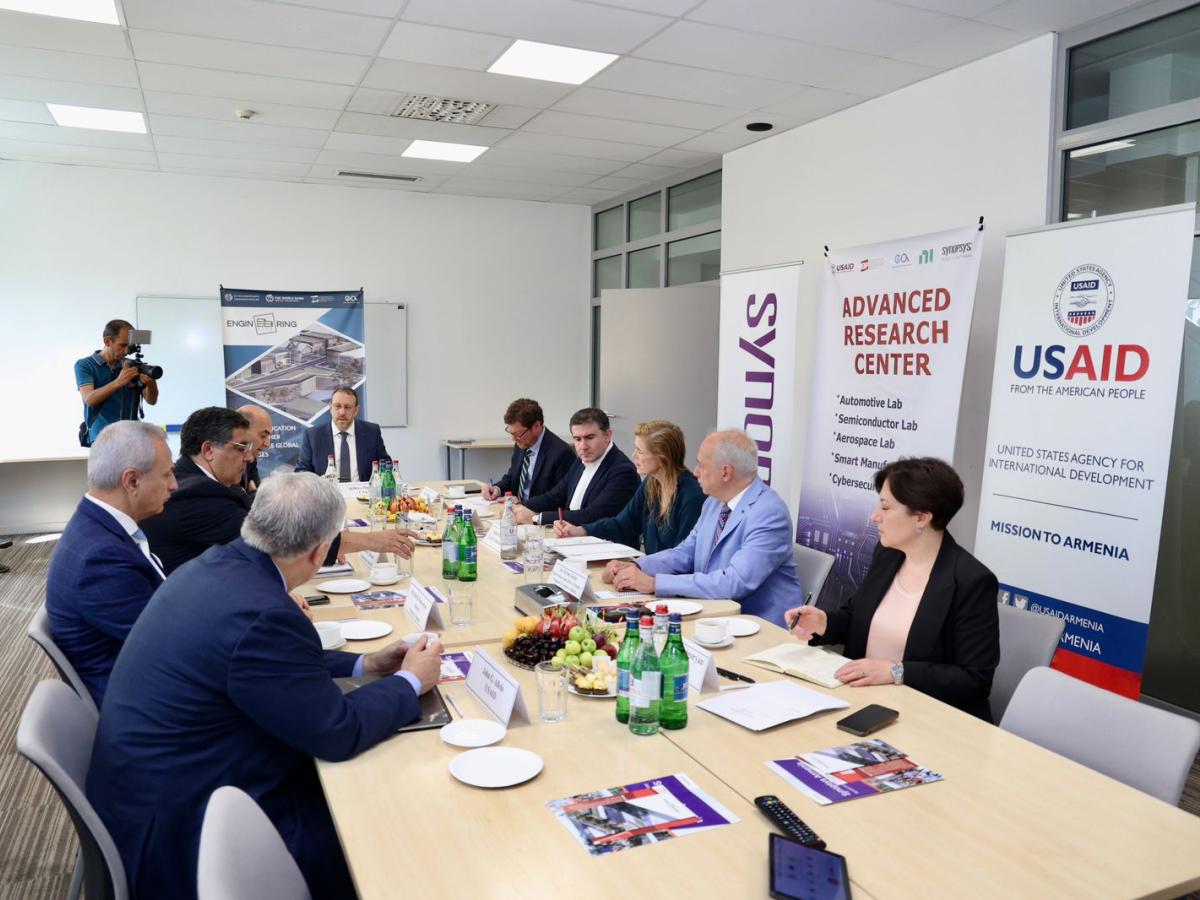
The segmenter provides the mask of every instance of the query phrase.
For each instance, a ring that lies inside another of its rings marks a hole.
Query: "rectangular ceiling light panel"
[[[147,131],[144,118],[141,112],[75,106],[47,103],[47,108],[59,126],[146,134]]]
[[[423,140],[415,140],[400,154],[405,157],[438,160],[467,163],[472,161],[489,148],[482,146]]]
[[[106,24],[120,25],[116,9],[115,0],[0,0],[0,9]]]
[[[509,48],[487,71],[493,73],[570,84],[583,84],[618,58],[618,55],[517,39]]]

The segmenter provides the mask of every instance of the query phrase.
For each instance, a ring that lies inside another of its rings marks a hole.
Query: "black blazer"
[[[903,657],[905,684],[985,720],[991,721],[988,699],[994,672],[1000,658],[996,575],[963,548],[946,532],[908,635]],[[813,638],[812,643],[845,644],[845,655],[852,659],[864,658],[870,626],[875,612],[905,558],[904,552],[877,545],[872,562],[857,593],[837,609],[827,610],[828,624],[824,635]]]
[[[327,418],[324,423],[307,428],[303,434],[299,460],[294,470],[313,472],[322,476],[325,472],[329,455],[334,453],[332,425]],[[354,425],[355,433],[354,438],[359,480],[366,481],[371,478],[373,462],[391,459],[382,438],[380,425],[361,419],[356,419]]]
[[[576,457],[573,448],[548,429],[545,429],[531,475],[528,491],[528,497],[534,497],[548,492],[565,477]],[[520,500],[525,500],[519,496],[520,477],[525,450],[514,444],[509,470],[493,485],[500,490],[501,497],[508,491]]]
[[[640,479],[632,462],[614,443],[597,470],[583,496],[581,508],[573,511],[567,508],[584,470],[582,462],[576,457],[565,477],[546,493],[530,497],[524,505],[535,512],[553,512],[556,518],[558,509],[562,508],[564,520],[575,525],[582,525],[616,515],[626,504],[638,488]]]

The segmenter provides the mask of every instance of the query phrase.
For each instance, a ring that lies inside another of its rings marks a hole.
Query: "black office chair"
[[[10,548],[12,545],[12,540],[5,539],[7,540],[0,541],[0,550]],[[0,564],[0,574],[10,573],[10,568],[4,565]]]

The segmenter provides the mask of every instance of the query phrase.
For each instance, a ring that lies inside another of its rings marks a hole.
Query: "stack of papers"
[[[644,555],[641,551],[629,546],[590,536],[568,538],[552,539],[545,541],[546,548],[557,553],[565,559],[588,562],[637,557]]]
[[[822,711],[847,708],[849,703],[787,681],[775,681],[753,685],[741,691],[721,694],[699,702],[698,707],[728,719],[753,731],[759,731]]]

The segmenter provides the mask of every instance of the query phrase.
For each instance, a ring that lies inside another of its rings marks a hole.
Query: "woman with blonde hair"
[[[633,462],[643,481],[627,504],[617,515],[578,527],[559,520],[555,525],[556,537],[589,535],[638,548],[642,543],[647,554],[675,547],[689,534],[699,516],[704,497],[698,482],[685,465],[686,448],[683,433],[677,425],[662,419],[638,424],[634,430]]]

